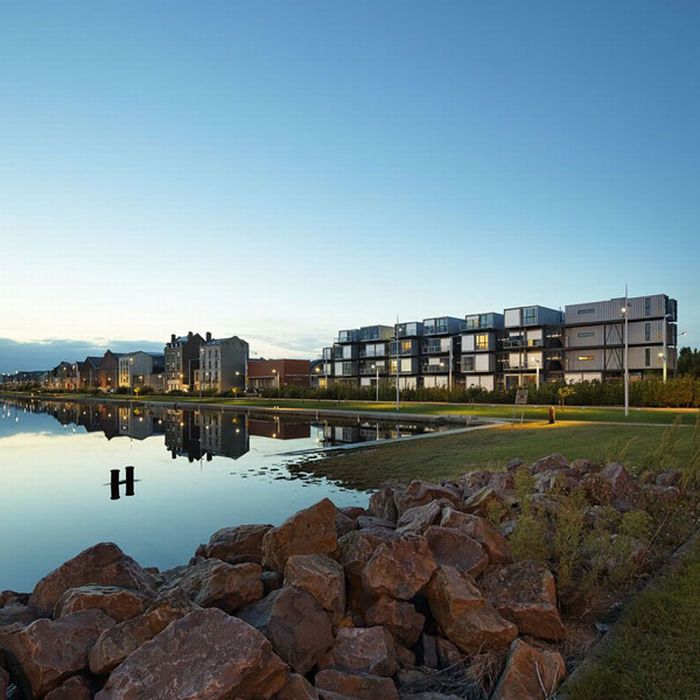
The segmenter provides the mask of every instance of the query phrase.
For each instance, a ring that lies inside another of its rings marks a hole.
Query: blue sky
[[[28,368],[24,353],[50,347],[57,357],[73,347],[163,340],[188,330],[243,335],[260,355],[315,355],[339,328],[448,314],[456,316],[533,302],[551,306],[620,296],[627,281],[632,295],[664,291],[679,299],[680,323],[690,344],[700,345],[700,135],[700,80],[700,6],[697,2],[250,2],[5,2],[0,5],[0,235],[3,263],[0,278],[0,371]]]

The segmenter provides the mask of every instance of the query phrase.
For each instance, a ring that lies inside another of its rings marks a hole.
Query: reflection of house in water
[[[134,439],[141,440],[154,434],[163,434],[163,429],[162,421],[155,416],[153,411],[148,410],[143,407],[120,407],[117,408],[118,415],[119,435],[128,437]]]
[[[190,462],[200,460],[202,453],[200,442],[200,429],[195,417],[195,413],[190,410],[167,409],[163,416],[166,448],[174,459],[178,456],[187,457]]]
[[[249,451],[249,440],[245,417],[241,415],[214,411],[196,411],[196,420],[200,428],[201,446],[202,451],[209,459],[213,454],[237,459]]]
[[[282,420],[279,417],[275,418],[248,418],[248,425],[249,435],[283,440],[307,438],[310,437],[310,424],[307,422],[293,422],[293,419],[287,418]]]

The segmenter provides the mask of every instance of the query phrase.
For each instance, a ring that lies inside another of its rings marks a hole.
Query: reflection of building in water
[[[163,433],[162,421],[155,416],[153,411],[150,411],[142,407],[120,407],[117,408],[118,415],[119,435],[123,436],[127,436],[133,439],[141,440],[154,434],[159,434]]]
[[[195,417],[195,413],[190,410],[167,409],[163,415],[166,449],[170,452],[173,459],[179,456],[187,457],[190,462],[198,460],[203,456],[200,441],[200,429]]]
[[[307,438],[310,437],[310,424],[307,422],[292,422],[293,419],[286,418],[282,420],[278,417],[274,418],[248,418],[248,425],[249,435],[283,440]]]
[[[201,445],[202,452],[207,454],[207,456],[218,455],[237,459],[249,451],[249,440],[245,417],[241,415],[214,411],[196,411],[196,419],[200,429]]]

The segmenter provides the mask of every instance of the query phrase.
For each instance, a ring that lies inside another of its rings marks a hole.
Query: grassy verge
[[[431,480],[456,477],[470,470],[490,468],[502,469],[510,458],[517,457],[530,461],[554,452],[559,452],[571,459],[619,460],[639,471],[649,465],[666,429],[659,426],[620,426],[585,424],[554,424],[540,423],[497,427],[456,434],[447,434],[420,440],[392,443],[372,448],[337,453],[318,462],[306,463],[300,467],[356,488],[377,488],[383,483],[405,483],[416,478]],[[667,466],[683,468],[693,455],[693,430],[680,430],[667,457]]]
[[[615,631],[616,636],[610,647],[573,681],[565,696],[569,700],[598,700],[602,698],[615,698],[619,700],[694,700],[700,697],[700,601],[700,540],[678,570],[664,580],[641,593],[625,610]]]

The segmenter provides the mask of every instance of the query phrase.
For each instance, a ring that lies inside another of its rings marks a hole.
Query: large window
[[[644,328],[645,342],[649,342],[651,339],[651,324],[648,322],[644,324]]]
[[[462,363],[461,368],[463,372],[470,372],[475,370],[475,357],[472,355],[462,355]]]
[[[651,349],[649,348],[645,348],[645,367],[650,367],[651,365]]]
[[[537,307],[524,307],[523,310],[523,325],[533,325],[537,323]]]
[[[475,349],[481,351],[489,349],[489,334],[477,334],[475,337]]]
[[[651,314],[651,298],[647,297],[644,301],[645,316],[650,316]]]

